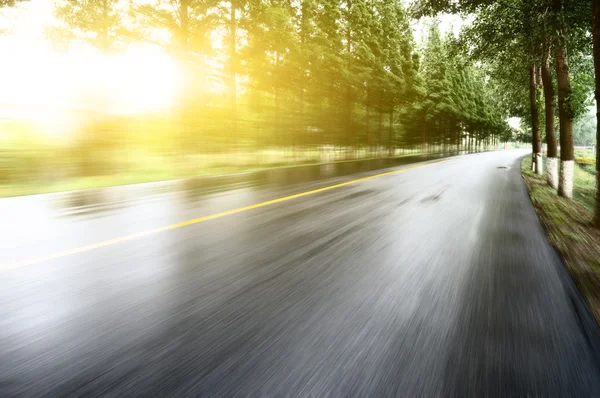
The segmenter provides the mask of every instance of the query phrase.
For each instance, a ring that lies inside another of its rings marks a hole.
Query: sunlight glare
[[[5,57],[0,66],[0,120],[20,119],[35,123],[43,133],[55,135],[68,134],[79,116],[84,113],[105,114],[136,114],[168,111],[179,91],[177,66],[169,55],[160,47],[141,43],[129,46],[126,50],[115,54],[105,55],[88,45],[81,43],[72,43],[67,50],[60,51],[53,46],[51,41],[45,37],[42,25],[35,23],[43,20],[51,10],[32,7],[43,3],[34,1],[29,5],[23,6],[23,10],[12,10],[2,22],[10,28],[9,34],[0,35],[0,52]]]

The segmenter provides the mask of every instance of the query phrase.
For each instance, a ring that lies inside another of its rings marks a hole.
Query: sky
[[[136,113],[161,109],[169,105],[176,93],[176,69],[170,58],[159,47],[143,44],[133,45],[125,53],[107,57],[100,56],[92,47],[82,44],[73,44],[67,49],[58,50],[46,36],[46,28],[54,22],[52,0],[31,0],[16,8],[1,10],[0,27],[5,32],[0,37],[0,50],[4,61],[0,65],[0,119],[11,117],[37,120],[48,126],[61,121],[61,115],[74,109],[101,109],[109,113]],[[110,101],[105,101],[107,90],[110,94]],[[154,79],[160,73],[161,79]]]
[[[457,37],[462,27],[469,22],[458,15],[448,14],[441,14],[436,18],[439,24],[439,28],[441,33],[452,32]],[[422,42],[425,38],[428,26],[433,22],[433,18],[424,18],[417,21],[415,20],[411,25],[416,43]]]

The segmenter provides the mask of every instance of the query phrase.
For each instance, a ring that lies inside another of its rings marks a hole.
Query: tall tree
[[[0,8],[7,7],[13,7],[17,4],[28,0],[0,0]]]
[[[600,144],[600,0],[592,0],[592,29],[593,51],[593,57],[595,76],[595,90],[596,112],[596,187],[595,202],[594,225],[600,229],[600,150],[597,145]]]
[[[180,57],[184,57],[190,53],[205,54],[211,50],[211,40],[210,35],[216,26],[216,17],[211,11],[217,4],[216,0],[156,0],[150,4],[131,4],[131,13],[137,21],[136,38],[158,44],[175,53]],[[168,41],[162,42],[152,39],[156,30],[168,32]]]
[[[533,147],[533,163],[536,174],[543,174],[542,168],[541,141],[540,131],[539,112],[537,101],[537,67],[532,61],[529,66],[529,90],[531,114],[532,143]]]
[[[557,149],[557,144],[555,132],[555,94],[551,70],[551,55],[552,43],[551,38],[546,38],[544,44],[543,53],[541,61],[541,72],[543,83],[545,106],[545,127],[547,147],[547,178],[549,185],[558,190],[558,172]]]
[[[382,33],[379,37],[384,62],[380,67],[384,76],[385,84],[382,96],[382,106],[388,114],[388,155],[392,157],[395,153],[394,147],[397,136],[397,128],[395,120],[396,108],[400,106],[407,106],[408,102],[415,101],[415,86],[416,70],[413,64],[412,55],[412,35],[407,14],[401,3],[396,1],[382,0],[377,3],[376,12],[381,18]]]
[[[59,34],[68,39],[77,39],[89,42],[104,52],[108,52],[113,47],[117,41],[122,18],[120,6],[123,0],[66,0],[56,4],[55,15],[63,23],[65,27],[57,29]]]
[[[565,36],[564,15],[564,0],[553,0],[552,6],[556,19],[556,42],[555,47],[556,67],[560,129],[561,162],[559,182],[559,195],[569,198],[573,196],[574,162],[573,127],[574,112],[572,102],[572,89],[571,85],[567,52],[567,41]]]

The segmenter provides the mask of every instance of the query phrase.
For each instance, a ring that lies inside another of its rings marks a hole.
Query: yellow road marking
[[[67,256],[92,250],[103,247],[124,242],[154,234],[179,228],[239,213],[306,196],[354,184],[381,177],[397,174],[402,172],[435,164],[446,162],[449,160],[438,161],[422,164],[358,179],[292,195],[287,196],[235,209],[225,211],[189,220],[174,224],[120,237],[91,244],[24,261],[0,266],[0,271],[5,271],[25,266],[37,264],[51,260]]]

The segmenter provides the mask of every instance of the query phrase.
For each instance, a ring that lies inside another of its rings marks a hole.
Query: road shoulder
[[[564,267],[558,271],[563,274],[564,284],[581,324],[583,330],[593,351],[600,357],[600,329],[598,325],[600,318],[600,231],[592,227],[590,222],[593,212],[577,199],[572,200],[560,197],[554,189],[547,184],[543,176],[539,176],[531,171],[531,156],[525,156],[521,163],[521,172],[530,198],[544,228],[549,241],[563,261]],[[579,189],[576,183],[575,190]]]

